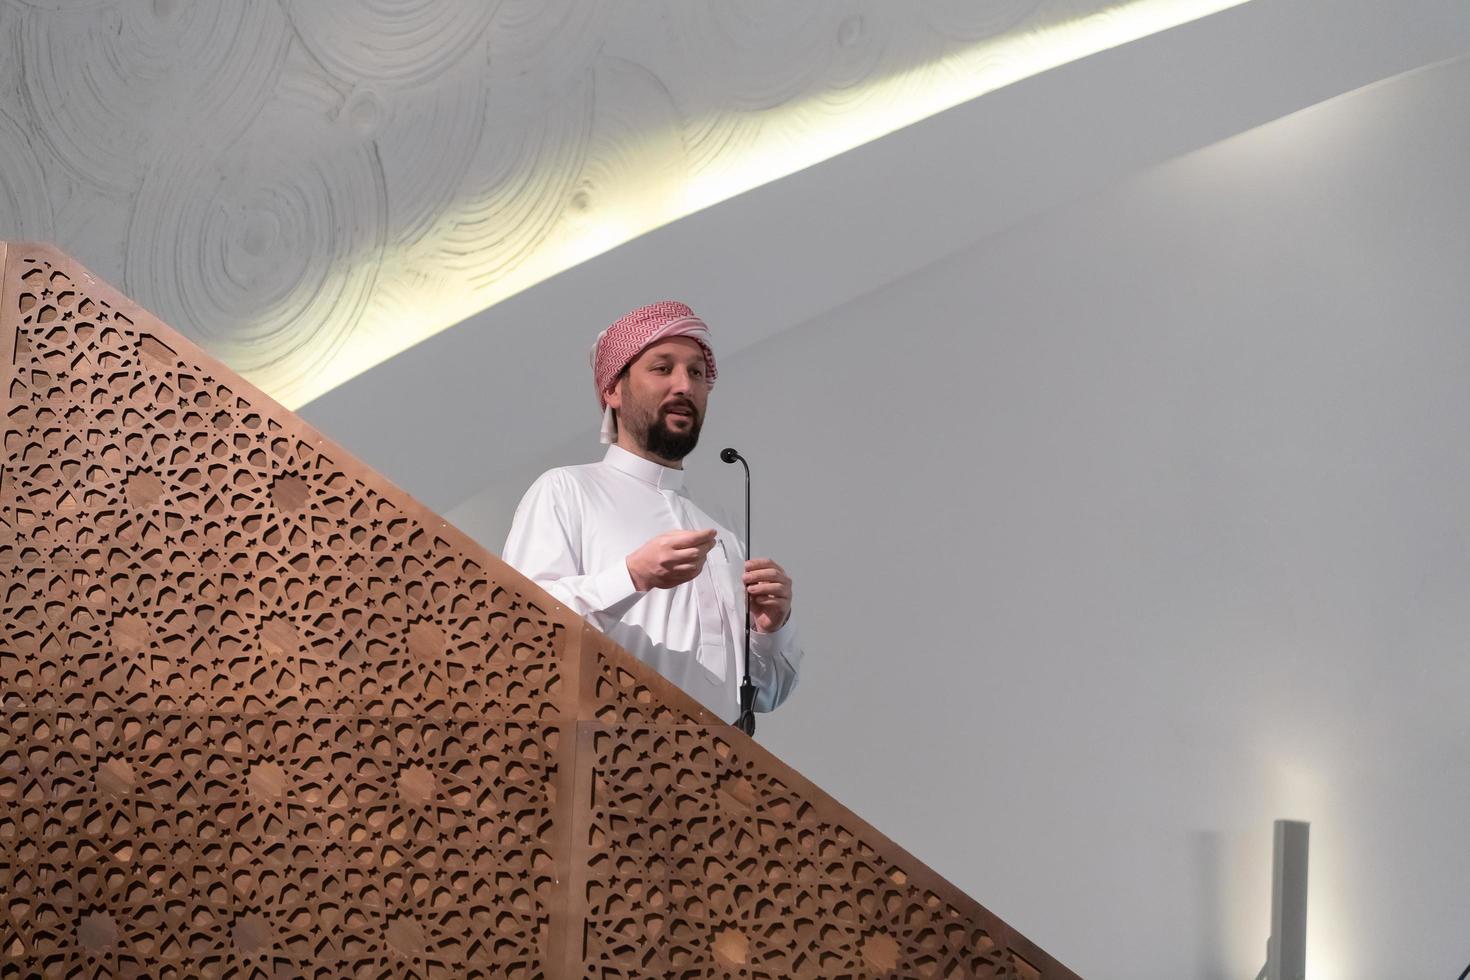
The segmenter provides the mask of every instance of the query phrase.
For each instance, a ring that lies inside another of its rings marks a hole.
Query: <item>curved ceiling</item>
[[[665,225],[504,300],[361,374],[301,409],[305,416],[442,513],[555,447],[596,431],[595,403],[585,369],[586,348],[601,326],[635,305],[670,296],[687,300],[712,324],[721,356],[739,351],[984,239],[1031,215],[1122,179],[1129,174],[1364,85],[1470,50],[1470,11],[1461,0],[1411,0],[1403,4],[1342,4],[1336,0],[1255,0],[1224,12],[1073,62],[986,95]]]
[[[402,2],[291,0],[0,0],[0,131],[14,136],[0,144],[0,221],[9,235],[53,239],[293,408],[508,296],[659,226],[1037,72],[1237,4],[1245,0],[866,0],[598,3],[581,0],[409,0]]]

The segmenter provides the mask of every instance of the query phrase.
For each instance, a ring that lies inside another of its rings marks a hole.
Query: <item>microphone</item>
[[[749,603],[747,594],[747,610],[744,635],[744,672],[739,691],[740,703],[740,713],[735,726],[749,736],[753,736],[755,731],[754,702],[756,690],[750,675],[750,644],[751,620],[748,607]],[[745,471],[745,554],[748,560],[751,554],[751,488],[749,464],[737,450],[727,447],[720,452],[722,462],[733,465],[738,459]]]

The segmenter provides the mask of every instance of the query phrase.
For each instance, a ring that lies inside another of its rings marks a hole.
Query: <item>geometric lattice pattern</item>
[[[487,552],[146,313],[47,246],[0,245],[0,355],[5,363],[0,501],[0,976],[648,978],[763,977],[1067,978],[1071,973],[735,730],[729,728]]]

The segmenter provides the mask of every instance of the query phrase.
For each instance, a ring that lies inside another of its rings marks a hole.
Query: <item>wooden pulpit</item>
[[[691,978],[1072,978],[1074,974],[759,746],[719,720],[478,545],[149,314],[47,245],[0,243],[0,413],[0,977],[509,978],[520,980]]]

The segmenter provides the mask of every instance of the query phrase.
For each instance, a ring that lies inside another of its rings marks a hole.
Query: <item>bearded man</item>
[[[665,300],[633,311],[605,330],[593,345],[590,360],[603,420],[601,439],[609,446],[603,461],[549,470],[532,485],[518,507],[503,554],[506,561],[728,722],[738,719],[741,658],[747,610],[752,628],[749,671],[756,688],[755,711],[771,711],[785,700],[795,685],[802,656],[791,621],[792,581],[781,566],[768,558],[746,560],[736,537],[693,503],[685,487],[682,460],[696,447],[716,369],[709,329],[685,304]]]

